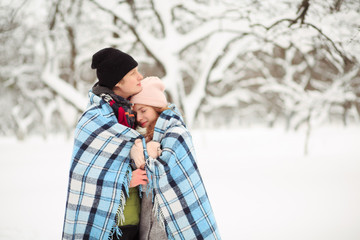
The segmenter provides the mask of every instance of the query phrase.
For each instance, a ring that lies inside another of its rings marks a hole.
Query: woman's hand
[[[135,163],[136,167],[139,168],[144,169],[145,164],[145,160],[144,157],[142,141],[140,139],[136,139],[134,143],[134,144],[131,149],[130,154],[131,160],[132,158]]]
[[[146,171],[142,169],[137,169],[132,172],[132,177],[130,181],[130,186],[128,187],[132,188],[142,184],[147,184],[148,182],[148,177],[147,179]]]
[[[161,147],[160,149],[160,144],[159,142],[151,141],[148,143],[147,144],[147,149],[148,155],[152,157],[152,158],[156,158],[160,156],[162,152]]]

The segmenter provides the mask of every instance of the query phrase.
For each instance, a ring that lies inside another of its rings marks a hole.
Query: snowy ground
[[[344,128],[325,127],[314,130],[310,141],[309,156],[303,157],[304,134],[286,133],[281,129],[252,128],[232,130],[201,130],[193,131],[200,169],[212,204],[223,239],[260,240],[360,240],[360,126]],[[35,138],[21,143],[11,139],[0,139],[0,190],[1,194],[0,217],[0,239],[34,239],[39,240],[60,239],[61,235],[66,193],[67,178],[72,141],[59,137],[45,140]]]

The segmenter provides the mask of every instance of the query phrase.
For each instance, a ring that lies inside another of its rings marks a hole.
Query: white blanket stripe
[[[131,174],[129,153],[135,139],[142,137],[134,130],[119,124],[110,106],[99,97],[89,92],[90,103],[87,109],[81,117],[76,128],[73,154],[69,177],[68,194],[64,222],[63,235],[63,239],[108,239],[114,232],[114,226],[116,228],[115,217],[119,208],[122,215],[125,202],[123,196],[127,195],[129,182],[128,180]]]
[[[161,143],[162,153],[156,160],[150,157],[147,160],[147,169],[152,173],[155,196],[154,207],[155,211],[158,215],[158,219],[163,222],[168,235],[168,239],[180,239],[184,240],[201,239],[221,239],[214,216],[195,158],[195,152],[190,133],[188,131],[179,112],[174,105],[171,105],[169,110],[165,110],[158,119],[155,127],[153,140]]]

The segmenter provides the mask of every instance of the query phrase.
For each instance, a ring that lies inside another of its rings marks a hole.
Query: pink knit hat
[[[134,104],[142,104],[155,107],[165,107],[167,106],[167,102],[166,97],[164,93],[165,87],[162,81],[157,77],[145,77],[141,82],[142,87],[142,91],[139,93],[131,97],[130,102]]]

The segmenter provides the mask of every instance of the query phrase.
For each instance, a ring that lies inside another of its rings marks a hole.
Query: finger
[[[153,141],[152,141],[148,143],[147,146],[152,147],[158,147],[156,146],[160,143]]]
[[[136,182],[137,185],[142,184],[147,184],[148,182],[148,180],[142,179],[138,179]]]
[[[138,171],[136,172],[141,175],[146,174],[146,170],[138,168],[138,169],[134,171]]]
[[[141,185],[139,184],[143,185],[148,183],[148,181],[142,181],[138,184]]]
[[[136,139],[138,140],[135,140],[134,145],[139,148],[142,148],[142,143],[140,139]]]
[[[138,169],[133,172],[137,171],[136,172],[135,174],[138,176],[142,176],[146,175],[146,170],[140,169]]]

